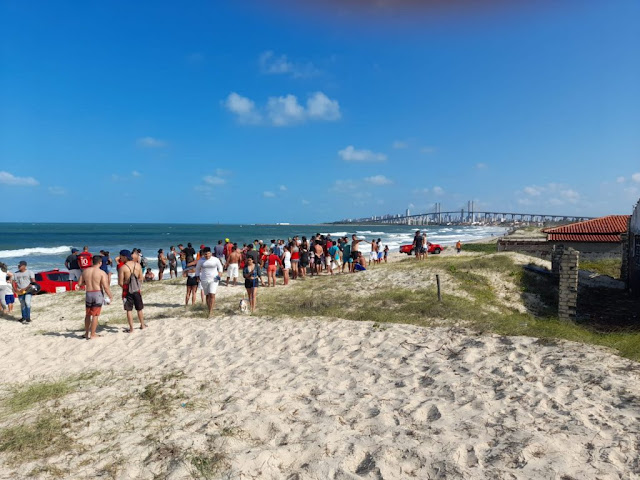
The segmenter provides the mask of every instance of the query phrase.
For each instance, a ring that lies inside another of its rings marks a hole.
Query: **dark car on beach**
[[[428,254],[440,254],[444,247],[442,247],[438,244],[432,244],[431,242],[427,242],[428,248]],[[411,255],[414,253],[413,244],[401,245],[399,252]]]
[[[35,282],[40,285],[41,288],[40,293],[59,293],[72,290],[81,290],[76,281],[74,281],[70,286],[69,277],[69,272],[56,269],[52,270],[35,273]]]

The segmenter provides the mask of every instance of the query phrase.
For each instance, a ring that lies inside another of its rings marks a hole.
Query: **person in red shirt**
[[[271,286],[275,287],[276,283],[276,273],[278,265],[282,266],[282,262],[280,258],[275,254],[274,249],[271,249],[269,253],[266,257],[267,268],[268,282],[268,286]],[[274,283],[271,285],[271,280]]]
[[[84,246],[82,252],[77,255],[77,260],[79,265],[82,270],[92,267],[93,264],[92,255],[88,250],[88,246]]]

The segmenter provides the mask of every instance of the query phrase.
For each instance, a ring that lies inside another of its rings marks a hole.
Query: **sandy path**
[[[65,406],[73,409],[96,408],[89,421],[74,428],[74,437],[85,449],[80,454],[53,458],[49,463],[74,472],[68,478],[93,478],[112,461],[124,457],[114,478],[189,478],[193,469],[180,452],[222,452],[226,458],[224,472],[231,478],[289,479],[422,478],[495,478],[640,479],[640,366],[597,348],[566,342],[541,342],[525,337],[476,336],[460,329],[422,328],[405,325],[375,326],[368,322],[301,320],[268,320],[243,316],[217,317],[212,320],[169,318],[152,321],[149,330],[128,335],[115,328],[96,342],[80,340],[64,329],[80,323],[59,317],[72,314],[52,296],[36,299],[50,310],[32,327],[2,321],[0,380],[4,383],[54,377],[95,369],[110,373],[65,398]],[[162,414],[142,413],[138,393],[164,373],[185,372],[173,387],[169,409]],[[34,466],[0,469],[0,479],[26,475]],[[183,291],[172,294],[155,293],[168,304]],[[47,335],[34,335],[35,328],[49,331]]]

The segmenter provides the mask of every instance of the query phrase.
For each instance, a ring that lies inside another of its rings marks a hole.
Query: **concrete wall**
[[[562,245],[566,248],[571,248],[579,252],[581,260],[593,260],[615,258],[620,258],[622,254],[622,243],[597,243],[575,242],[562,242],[530,241],[503,239],[498,241],[498,251],[514,251],[538,257],[547,260],[551,260],[554,245]]]
[[[626,266],[628,277],[628,286],[633,296],[640,297],[640,200],[636,205],[630,220],[630,227],[628,243],[627,262]]]

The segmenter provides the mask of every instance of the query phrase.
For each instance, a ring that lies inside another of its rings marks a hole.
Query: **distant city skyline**
[[[37,1],[0,3],[0,61],[0,193],[12,208],[3,208],[0,221],[55,222],[314,223],[391,214],[426,213],[438,202],[444,211],[461,210],[472,199],[478,210],[590,216],[630,213],[640,196],[640,36],[637,29],[640,4],[632,0],[571,2],[517,8],[500,2],[481,13],[371,5],[365,14],[329,2],[323,11],[293,8],[287,3],[192,1],[187,9],[172,2],[56,3]]]

